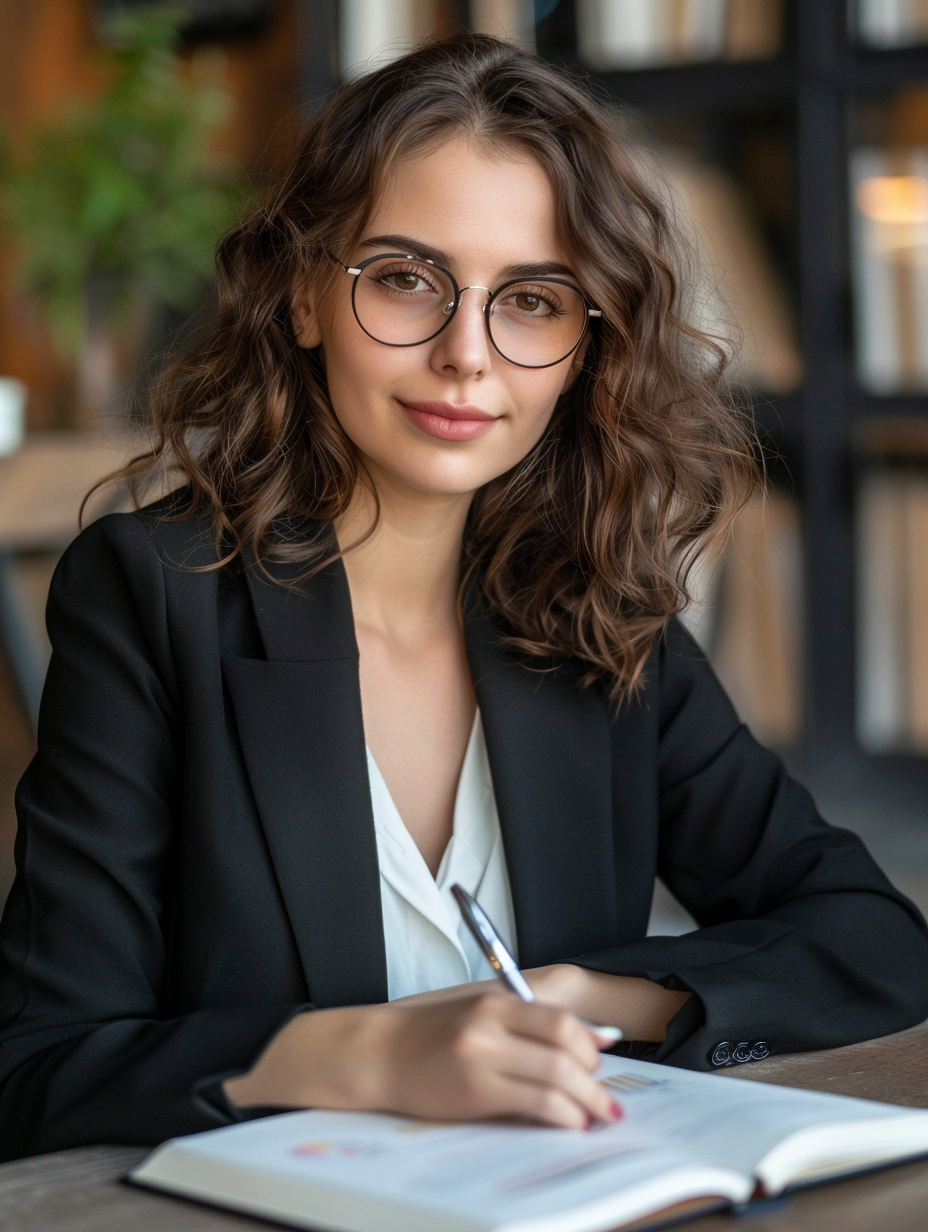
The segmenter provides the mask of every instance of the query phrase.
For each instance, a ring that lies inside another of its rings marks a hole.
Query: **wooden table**
[[[113,429],[105,432],[43,432],[30,435],[16,453],[0,458],[0,544],[10,550],[62,550],[78,532],[81,502],[91,487],[114,471],[147,445],[146,438]],[[88,511],[89,519],[107,510],[123,493],[111,491],[102,493]]]
[[[141,1149],[102,1146],[47,1155],[0,1166],[0,1229],[7,1232],[241,1232],[270,1225],[119,1184],[119,1178],[147,1153]],[[745,1218],[745,1232],[926,1232],[928,1228],[928,1161],[922,1161],[804,1191],[770,1205],[757,1204]],[[775,1058],[720,1072],[732,1077],[885,1100],[914,1107],[928,1107],[928,1022],[899,1034],[837,1050]],[[715,1214],[682,1226],[697,1232],[731,1232],[739,1226],[726,1214]]]
[[[21,699],[34,727],[46,668],[46,653],[35,625],[35,615],[22,592],[16,561],[24,554],[47,554],[55,558],[79,531],[81,503],[91,488],[147,446],[145,438],[113,428],[107,431],[83,432],[47,432],[31,434],[16,453],[0,458],[0,651],[7,659]],[[124,486],[109,487],[95,493],[84,512],[85,521],[127,503]]]

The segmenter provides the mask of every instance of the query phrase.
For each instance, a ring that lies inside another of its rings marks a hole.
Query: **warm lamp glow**
[[[908,175],[904,176],[876,176],[867,178],[859,184],[856,194],[857,205],[864,215],[877,222],[891,224],[915,224],[928,223],[928,180],[920,176]]]

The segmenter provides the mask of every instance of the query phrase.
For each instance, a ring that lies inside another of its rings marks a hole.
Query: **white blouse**
[[[457,881],[478,900],[514,955],[516,941],[511,894],[481,718],[478,709],[468,743],[456,794],[452,837],[434,878],[402,819],[369,748],[367,754],[379,863],[389,1000],[462,983],[493,978],[493,971],[468,932],[449,888]]]

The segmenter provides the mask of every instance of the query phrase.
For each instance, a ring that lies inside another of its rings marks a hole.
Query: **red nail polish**
[[[624,1110],[620,1104],[614,1099],[610,1101],[612,1114],[614,1120],[618,1120],[624,1118]]]

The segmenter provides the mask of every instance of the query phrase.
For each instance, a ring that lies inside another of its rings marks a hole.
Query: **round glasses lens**
[[[542,280],[532,280],[504,287],[493,301],[488,321],[490,333],[495,346],[505,358],[518,365],[529,367],[544,367],[558,362],[573,352],[583,335],[588,321],[586,305],[579,291],[564,283]]]
[[[376,340],[391,345],[413,345],[427,341],[445,325],[454,306],[455,290],[447,276],[430,264],[414,259],[385,257],[368,264],[354,280],[354,309],[362,328]]]

